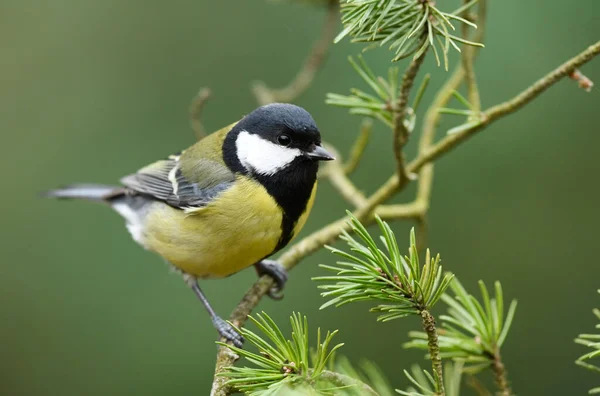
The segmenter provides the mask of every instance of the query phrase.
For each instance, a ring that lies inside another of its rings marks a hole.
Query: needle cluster
[[[341,4],[342,20],[344,28],[334,41],[337,42],[350,35],[353,42],[369,42],[381,45],[388,45],[390,50],[394,53],[393,61],[397,61],[412,55],[414,60],[431,48],[435,56],[438,66],[444,61],[445,68],[448,69],[448,53],[451,46],[461,53],[460,48],[457,43],[482,47],[484,45],[453,34],[456,28],[452,22],[460,22],[476,28],[475,24],[460,15],[474,5],[479,0],[473,0],[451,12],[445,12],[436,7],[435,2],[430,0],[347,0]]]
[[[379,313],[378,321],[387,321],[411,315],[420,315],[422,311],[429,310],[441,297],[453,278],[452,274],[444,274],[440,262],[440,255],[432,258],[428,249],[426,255],[425,262],[421,265],[417,249],[414,228],[411,232],[408,255],[402,255],[393,232],[388,224],[377,217],[376,221],[382,234],[379,245],[365,228],[353,215],[349,213],[352,230],[360,239],[355,239],[346,231],[341,238],[348,244],[349,252],[328,246],[329,251],[344,259],[334,266],[322,265],[320,266],[337,274],[312,279],[328,283],[318,287],[325,290],[321,295],[331,299],[322,305],[321,309],[331,306],[339,306],[358,301],[369,301],[386,302],[373,307],[371,311]]]

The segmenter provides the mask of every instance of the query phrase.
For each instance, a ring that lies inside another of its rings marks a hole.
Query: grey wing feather
[[[168,159],[159,161],[141,169],[136,173],[122,178],[121,182],[129,189],[139,193],[149,195],[174,207],[187,210],[204,207],[222,192],[231,186],[234,180],[234,175],[230,171],[225,172],[219,169],[209,173],[220,176],[209,180],[193,182],[189,180],[183,175],[179,166],[179,157],[173,156]]]

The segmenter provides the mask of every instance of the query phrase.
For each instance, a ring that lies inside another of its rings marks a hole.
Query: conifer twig
[[[397,174],[400,179],[409,179],[410,177],[406,170],[403,149],[407,143],[409,138],[409,129],[405,122],[408,106],[409,95],[413,86],[417,74],[424,60],[426,51],[411,61],[403,77],[397,103],[391,103],[394,109],[393,116],[393,143],[394,153],[397,164]]]
[[[428,338],[429,353],[432,363],[432,367],[437,386],[436,395],[444,396],[445,394],[442,371],[442,359],[441,359],[437,332],[434,318],[428,310],[423,310],[421,313],[422,323],[424,330]]]
[[[520,109],[563,78],[570,75],[575,69],[588,62],[600,53],[600,42],[597,42],[546,75],[516,96],[509,100],[494,106],[485,111],[481,120],[475,125],[466,127],[459,132],[448,136],[418,155],[415,159],[406,165],[406,173],[414,173],[451,150],[493,122]],[[327,225],[307,236],[293,245],[279,258],[279,262],[288,270],[292,269],[299,261],[337,239],[343,231],[350,231],[346,216]],[[408,180],[399,178],[398,174],[394,174],[354,212],[354,216],[361,222],[368,224],[374,222],[373,214],[377,207],[386,201],[407,185]],[[272,286],[273,280],[268,276],[263,276],[249,289],[231,315],[230,320],[238,327],[243,325],[250,313]],[[222,372],[224,368],[232,365],[236,359],[236,355],[230,353],[229,348],[219,347],[216,366],[216,373]],[[211,396],[224,396],[230,394],[230,389],[224,386],[225,380],[221,377],[215,376]]]
[[[337,26],[339,18],[339,0],[329,0],[327,7],[327,13],[320,38],[313,46],[301,69],[290,83],[283,88],[275,89],[267,87],[265,83],[260,81],[254,83],[253,88],[254,95],[260,105],[276,102],[292,102],[305,91],[312,83],[318,71],[322,66],[335,36]]]
[[[498,394],[501,396],[511,396],[512,392],[509,384],[507,378],[505,367],[502,361],[499,350],[494,355],[492,366],[492,370],[494,374],[495,381],[499,391]]]
[[[428,163],[452,149],[457,145],[483,129],[493,122],[520,109],[563,78],[570,75],[575,69],[591,60],[600,53],[600,41],[592,45],[582,52],[569,60],[540,79],[513,98],[507,101],[494,106],[483,112],[482,118],[479,122],[461,130],[460,132],[453,134],[447,136],[418,157],[407,166],[413,171],[418,170]]]

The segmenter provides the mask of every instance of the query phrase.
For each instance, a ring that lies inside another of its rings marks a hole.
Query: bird
[[[320,132],[310,112],[293,104],[275,103],[259,107],[235,122],[203,138],[185,150],[144,167],[120,179],[120,185],[76,184],[48,191],[44,196],[61,199],[82,199],[106,204],[123,217],[133,240],[146,249],[159,255],[179,273],[205,307],[219,335],[240,348],[245,340],[231,325],[216,314],[199,284],[199,280],[225,278],[253,265],[259,275],[270,275],[276,281],[268,295],[278,299],[287,279],[287,271],[276,261],[268,258],[286,246],[302,229],[312,208],[317,188],[317,174],[320,162],[335,159],[323,146]]]

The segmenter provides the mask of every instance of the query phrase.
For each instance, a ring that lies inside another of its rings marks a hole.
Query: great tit
[[[259,275],[270,274],[275,280],[279,291],[287,279],[286,271],[277,262],[266,259],[287,245],[298,233],[305,224],[315,198],[319,161],[335,159],[322,147],[320,133],[312,117],[306,110],[292,104],[270,104],[258,108],[238,121],[202,139],[188,149],[147,166],[121,179],[122,187],[91,184],[77,184],[50,191],[46,195],[56,198],[77,198],[106,203],[125,219],[127,228],[135,241],[146,249],[157,253],[182,274],[184,279],[204,305],[220,335],[241,347],[243,339],[231,326],[216,314],[198,285],[198,279],[222,278],[254,265]]]

